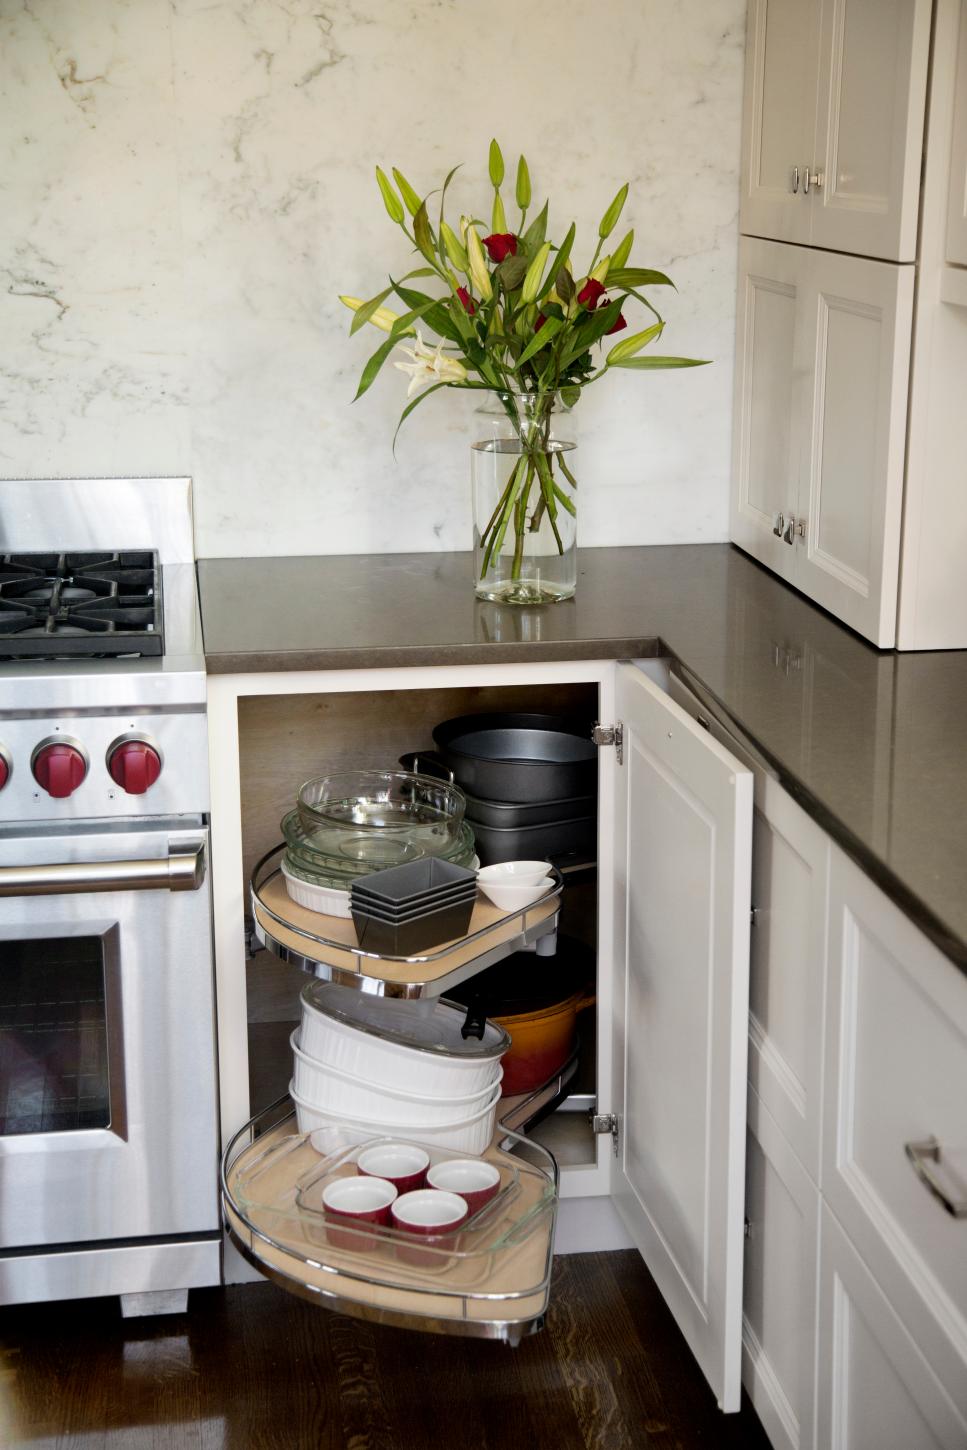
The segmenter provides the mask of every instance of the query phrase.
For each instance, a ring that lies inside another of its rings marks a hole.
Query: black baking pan
[[[432,735],[442,761],[450,769],[461,788],[475,796],[504,803],[552,801],[571,796],[582,797],[595,793],[597,786],[597,748],[590,739],[591,723],[569,717],[522,713],[499,713],[458,717],[436,726]]]
[[[597,840],[597,825],[596,814],[568,820],[550,821],[527,827],[493,828],[466,817],[474,833],[477,854],[483,866],[514,860],[542,860],[576,856],[593,860],[596,854]]]

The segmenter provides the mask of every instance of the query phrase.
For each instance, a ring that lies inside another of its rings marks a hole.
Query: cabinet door
[[[910,1335],[828,1208],[821,1209],[820,1262],[820,1318],[817,1420],[818,1444],[831,1450],[962,1450],[967,1441],[967,1426],[933,1372],[915,1339]]]
[[[967,0],[961,0],[959,36],[950,172],[946,255],[948,262],[967,267]]]
[[[819,24],[819,0],[751,0],[748,10],[743,118],[742,185],[740,207],[740,231],[748,235],[808,243],[811,210],[796,173],[808,158],[814,132]]]
[[[731,538],[761,562],[790,579],[794,568],[789,521],[796,510],[801,447],[802,400],[794,371],[794,343],[804,255],[801,249],[767,241],[743,238],[740,242],[733,446],[733,469]]]
[[[815,147],[807,157],[812,174],[821,173],[821,185],[809,191],[812,245],[897,261],[916,260],[920,176],[930,38],[931,0],[823,0]]]
[[[803,256],[809,275],[801,290],[796,365],[807,380],[809,400],[800,471],[796,586],[881,648],[894,643],[914,278],[914,268],[812,250]]]
[[[612,1189],[618,1209],[724,1410],[738,1410],[740,1399],[750,884],[753,777],[638,668],[617,666],[616,709],[624,728],[624,761],[617,771],[615,859],[614,1098],[619,1114],[618,1152]]]
[[[819,1191],[755,1093],[750,1089],[746,1176],[746,1213],[748,1225],[745,1249],[743,1382],[775,1450],[812,1450],[815,1445],[815,1400]]]
[[[757,791],[753,846],[753,900],[755,916],[751,940],[750,991],[750,1082],[813,1178],[819,1180],[829,865],[829,839],[773,779],[766,777]]]

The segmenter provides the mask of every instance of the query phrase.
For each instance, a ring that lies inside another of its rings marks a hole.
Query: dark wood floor
[[[122,1321],[116,1299],[0,1310],[0,1446],[52,1450],[291,1450],[600,1450],[766,1449],[767,1443],[751,1408],[736,1416],[722,1416],[637,1254],[628,1252],[559,1258],[547,1328],[514,1350],[495,1344],[454,1340],[369,1326],[306,1305],[268,1284],[195,1292],[185,1316]]]

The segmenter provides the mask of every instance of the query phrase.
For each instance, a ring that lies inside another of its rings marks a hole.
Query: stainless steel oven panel
[[[12,763],[10,777],[0,796],[0,814],[5,821],[47,824],[54,821],[159,817],[180,814],[198,814],[209,809],[207,721],[202,708],[169,713],[144,711],[86,713],[64,709],[53,715],[17,714],[0,717],[0,741]],[[54,800],[37,784],[30,769],[31,756],[39,741],[61,737],[79,742],[90,763],[85,779],[69,798]],[[143,795],[130,795],[114,783],[107,766],[107,754],[114,742],[133,735],[157,743],[164,765],[158,780]]]
[[[0,1254],[5,1249],[204,1232],[218,1227],[216,1093],[209,882],[206,874],[197,889],[106,890],[0,897],[0,974],[3,970],[4,943],[53,938],[102,937],[104,945],[110,1124],[106,1127],[0,1136]],[[0,868],[49,867],[66,863],[157,862],[209,848],[207,828],[177,829],[169,821],[148,829],[58,829],[56,834],[20,836],[0,831]]]

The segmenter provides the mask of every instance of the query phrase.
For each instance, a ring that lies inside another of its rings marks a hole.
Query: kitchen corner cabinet
[[[931,0],[752,0],[748,10],[743,132],[743,174],[739,229],[745,234],[896,261],[913,261],[916,256],[920,174],[931,21]]]
[[[879,646],[893,646],[895,632],[904,469],[905,421],[914,279],[912,268],[746,237],[740,243],[732,515],[732,539],[789,582]]]
[[[499,708],[499,691],[515,691],[513,708],[554,706],[555,691],[575,685],[592,691],[601,722],[622,725],[615,744],[602,747],[599,772],[597,939],[596,1113],[611,1130],[595,1137],[589,1161],[561,1169],[561,1197],[611,1198],[659,1285],[724,1410],[738,1410],[740,1397],[752,774],[669,697],[661,682],[661,666],[606,662],[279,673],[209,678],[216,963],[223,1142],[227,1143],[249,1117],[246,980],[243,818],[246,794],[263,792],[269,823],[285,781],[291,790],[300,778],[287,702],[310,698],[316,768],[336,756],[334,765],[366,763],[363,720],[385,732],[400,712],[385,703],[405,692],[406,714],[430,724],[449,714],[475,707],[486,689],[488,708]],[[341,758],[332,741],[333,701],[355,695],[356,740]],[[265,697],[265,730],[255,751],[246,746],[240,721],[253,697]],[[240,750],[256,772],[274,772],[275,794],[239,768]]]

